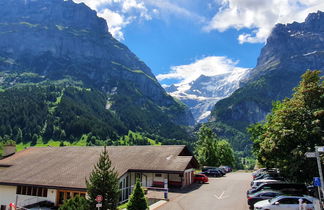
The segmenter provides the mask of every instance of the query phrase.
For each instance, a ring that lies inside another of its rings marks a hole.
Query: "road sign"
[[[314,152],[306,152],[305,155],[307,158],[315,158],[316,157],[316,153]]]
[[[324,152],[324,147],[317,147],[317,151],[320,152]]]
[[[96,203],[96,208],[101,208],[102,207],[102,203],[98,203],[97,205]]]
[[[321,182],[319,177],[314,177],[313,180],[313,185],[317,187],[320,187],[321,186]]]
[[[99,203],[102,202],[103,198],[101,195],[97,195],[95,200]]]

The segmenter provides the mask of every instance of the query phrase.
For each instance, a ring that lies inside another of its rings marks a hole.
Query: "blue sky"
[[[304,20],[308,13],[324,9],[324,0],[318,0],[199,0],[73,0],[77,3],[82,2],[97,11],[98,16],[105,18],[109,27],[109,32],[117,39],[128,46],[134,53],[150,67],[162,84],[182,84],[191,82],[203,74],[211,76],[244,68],[254,68],[261,49],[264,45],[267,37],[276,23],[290,23],[294,21],[300,22]]]

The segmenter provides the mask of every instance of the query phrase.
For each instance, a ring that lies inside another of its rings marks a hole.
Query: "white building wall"
[[[16,186],[10,186],[0,185],[0,207],[1,205],[5,205],[7,206],[11,203],[15,203],[16,197]]]
[[[169,181],[174,181],[181,182],[182,178],[181,180],[180,174],[169,174]]]
[[[41,197],[25,195],[17,195],[16,192],[16,186],[10,186],[0,185],[0,206],[3,205],[7,205],[7,206],[11,203],[20,204],[24,204],[25,202],[23,201],[29,200],[30,202],[37,201],[37,198],[39,201],[46,200],[47,200],[56,204],[56,192],[58,192],[54,189],[48,189],[47,197]]]
[[[56,198],[57,194],[57,190],[55,189],[48,189],[48,193],[47,197],[48,201],[50,201],[54,203],[55,205],[57,201],[56,202],[57,196]]]

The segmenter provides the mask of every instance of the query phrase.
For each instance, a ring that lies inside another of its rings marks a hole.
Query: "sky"
[[[109,31],[115,38],[123,43],[151,68],[159,81],[164,85],[177,84],[187,84],[197,79],[200,75],[213,76],[232,71],[246,69],[255,67],[261,49],[265,44],[267,38],[275,24],[282,23],[303,22],[310,12],[324,11],[324,0],[72,0],[78,3],[83,2],[92,9],[97,11],[98,16],[105,18],[109,27]]]

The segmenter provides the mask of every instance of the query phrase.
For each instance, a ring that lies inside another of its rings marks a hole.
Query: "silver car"
[[[279,196],[272,199],[260,201],[254,204],[254,209],[257,210],[297,210],[301,209],[310,210],[314,210],[314,201],[318,199],[308,196]]]

